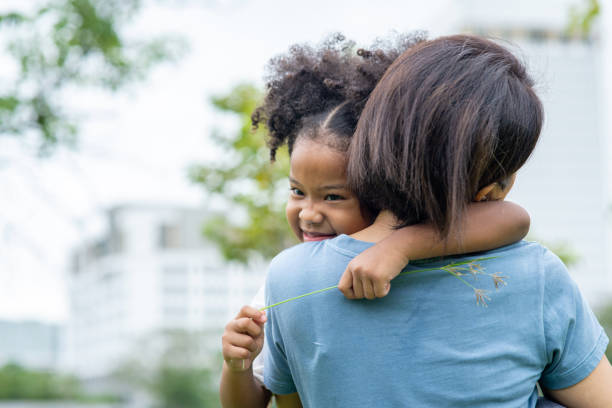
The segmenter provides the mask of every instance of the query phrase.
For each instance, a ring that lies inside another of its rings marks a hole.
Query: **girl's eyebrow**
[[[347,189],[346,184],[334,184],[332,185],[328,185],[317,188],[320,190],[336,190]],[[289,177],[289,182],[298,185],[302,185],[299,181],[291,177]]]
[[[337,190],[346,189],[346,185],[342,184],[337,184],[339,185],[330,185],[324,186],[319,189],[323,190]]]

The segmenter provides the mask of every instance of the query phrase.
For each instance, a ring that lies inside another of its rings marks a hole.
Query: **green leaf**
[[[570,8],[568,23],[566,27],[567,33],[572,36],[580,36],[584,38],[588,37],[592,30],[594,23],[601,13],[599,0],[583,0],[581,6],[574,6]]]
[[[14,96],[6,96],[4,97],[0,97],[0,110],[4,111],[13,112],[15,111],[18,106],[19,106],[20,102],[18,98]]]
[[[179,58],[186,48],[179,39],[160,36],[138,40],[128,40],[121,34],[142,6],[139,0],[56,0],[35,10],[29,16],[14,12],[0,15],[0,27],[4,28],[7,48],[20,71],[12,89],[3,91],[15,97],[17,101],[6,99],[0,102],[1,121],[0,136],[21,136],[34,133],[38,135],[40,149],[39,154],[50,155],[58,144],[73,146],[78,137],[78,124],[66,108],[62,94],[64,89],[86,85],[115,91],[127,84],[144,79],[152,67],[162,62]],[[9,30],[19,23],[20,29]]]
[[[28,20],[24,15],[16,12],[11,12],[9,13],[0,15],[0,27],[3,25],[17,25],[22,23]]]
[[[209,193],[225,200],[228,204],[228,208],[236,208],[245,213],[247,220],[242,224],[237,224],[231,214],[217,214],[208,221],[203,229],[204,235],[217,245],[226,259],[246,263],[254,253],[267,258],[272,257],[285,248],[297,243],[285,219],[284,208],[287,187],[284,181],[288,178],[289,159],[286,149],[279,150],[275,164],[269,161],[269,152],[265,145],[265,129],[253,130],[250,117],[252,112],[261,100],[263,94],[251,84],[240,84],[233,88],[228,94],[214,97],[210,101],[219,111],[232,115],[240,126],[236,133],[224,133],[214,130],[210,138],[222,148],[227,156],[236,160],[199,164],[191,167],[189,173],[191,180],[200,185]],[[241,185],[245,190],[236,189]]]

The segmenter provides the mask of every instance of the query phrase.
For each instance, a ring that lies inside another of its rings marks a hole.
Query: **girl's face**
[[[318,241],[335,237],[340,234],[352,234],[363,229],[371,224],[369,218],[362,209],[357,198],[346,186],[346,156],[322,143],[302,138],[297,141],[292,151],[290,166],[290,193],[286,209],[286,215],[291,228],[300,241]]]

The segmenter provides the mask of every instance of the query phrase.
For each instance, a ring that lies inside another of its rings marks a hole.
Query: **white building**
[[[578,257],[576,264],[570,267],[570,271],[591,303],[598,305],[609,300],[612,289],[612,247],[610,221],[610,194],[612,187],[607,164],[610,160],[610,144],[604,128],[604,98],[611,97],[604,94],[604,71],[602,67],[602,49],[597,26],[591,36],[585,38],[569,36],[566,31],[571,6],[582,3],[574,1],[532,1],[494,2],[483,0],[466,0],[457,5],[457,29],[499,38],[517,46],[515,50],[525,62],[536,83],[536,89],[544,104],[545,122],[540,141],[533,156],[519,174],[515,185],[508,198],[520,204],[530,212],[532,220],[530,237],[552,245],[566,244]]]
[[[248,271],[240,265],[229,265],[222,260],[217,249],[203,239],[201,230],[205,213],[200,210],[154,205],[125,205],[108,210],[109,232],[96,242],[83,244],[76,252],[69,281],[70,314],[68,354],[69,369],[81,378],[88,380],[106,377],[135,347],[147,335],[170,329],[184,329],[192,331],[208,331],[216,334],[213,347],[219,347],[221,330],[242,304],[248,303],[263,281],[265,266]]]
[[[56,324],[51,324],[35,321],[12,321],[2,320],[0,323],[0,366],[11,363],[17,364],[28,369],[41,370],[57,371],[59,367],[61,356],[61,348],[63,328]]]

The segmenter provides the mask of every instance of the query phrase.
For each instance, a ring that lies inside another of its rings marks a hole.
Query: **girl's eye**
[[[341,196],[336,194],[328,194],[325,198],[326,201],[333,201],[342,200],[344,197]]]
[[[291,193],[292,194],[296,196],[302,196],[304,195],[302,191],[297,188],[293,187],[289,189]]]

